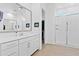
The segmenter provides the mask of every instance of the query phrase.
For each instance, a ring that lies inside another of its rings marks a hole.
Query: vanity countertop
[[[24,38],[26,38],[38,35],[40,34],[36,34],[26,35],[19,36],[12,34],[13,35],[9,35],[5,34],[4,36],[0,36],[0,43],[3,43],[11,41],[18,40]],[[1,35],[1,34],[0,33],[0,35]],[[3,34],[2,33],[2,35],[3,35]]]

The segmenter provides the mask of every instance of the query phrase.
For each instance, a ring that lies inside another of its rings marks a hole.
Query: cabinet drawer
[[[11,42],[6,43],[2,44],[1,45],[1,50],[6,49],[10,49],[16,46],[18,46],[18,41],[13,41]]]
[[[14,42],[10,42],[2,44],[1,45],[1,55],[5,56],[9,56],[14,55],[12,56],[17,55],[18,55],[18,41],[12,41]]]
[[[14,55],[18,56],[18,47],[17,46],[15,47],[14,48],[5,50],[1,50],[1,55],[4,56],[16,56]]]

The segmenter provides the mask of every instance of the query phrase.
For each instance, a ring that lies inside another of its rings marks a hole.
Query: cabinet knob
[[[56,30],[59,30],[59,28],[56,28]]]
[[[30,42],[28,42],[28,49],[30,46]]]
[[[58,26],[57,24],[56,26]]]

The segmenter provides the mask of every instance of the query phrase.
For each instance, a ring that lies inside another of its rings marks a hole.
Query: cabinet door
[[[19,55],[22,56],[27,56],[28,54],[28,50],[29,52],[28,47],[28,42],[26,38],[24,39],[19,40]]]
[[[56,44],[65,45],[66,43],[66,21],[63,16],[61,17],[56,17]]]
[[[33,54],[38,48],[39,50],[39,36],[34,36],[32,37],[26,38],[19,40],[19,55],[22,56],[29,56]]]
[[[29,52],[31,56],[38,48],[39,50],[39,37],[37,36],[32,36],[34,37],[30,37],[29,43],[30,41],[29,45],[30,43]]]
[[[10,42],[2,44],[1,45],[1,55],[4,56],[18,56],[18,41],[12,41],[14,42]]]
[[[30,38],[27,38],[28,41],[27,45],[28,51],[28,56],[32,55],[33,51],[33,40],[32,42],[33,38],[32,37],[28,37]]]
[[[34,35],[33,43],[34,47],[34,51],[38,49],[39,49],[40,44],[39,46],[40,42],[39,35],[35,36]]]
[[[69,21],[68,26],[68,44],[75,47],[79,47],[79,15],[72,15],[74,16],[69,16],[68,23]]]
[[[30,56],[33,52],[33,43],[32,39],[34,38],[30,37],[28,38],[26,38],[19,40],[19,55],[22,56]]]

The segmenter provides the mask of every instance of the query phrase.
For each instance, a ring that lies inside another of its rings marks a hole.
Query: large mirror
[[[2,19],[0,22],[1,26],[0,28],[2,28],[0,31],[16,31],[16,18],[17,20],[16,14],[17,16],[16,9],[16,5],[15,4],[7,3],[1,3],[0,6],[1,15],[0,16]],[[3,15],[2,16],[2,14],[3,14]]]
[[[16,3],[2,3],[2,4],[0,4],[0,23],[1,23],[1,26],[0,27],[1,27],[0,31],[29,31],[32,30],[32,12],[28,9],[21,5]],[[1,26],[2,26],[2,27]]]

